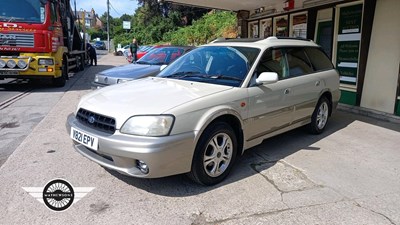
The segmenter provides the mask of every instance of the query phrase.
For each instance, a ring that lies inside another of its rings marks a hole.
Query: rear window
[[[305,48],[306,53],[315,71],[327,70],[332,69],[334,68],[332,63],[325,53],[319,48],[318,48],[309,47]]]

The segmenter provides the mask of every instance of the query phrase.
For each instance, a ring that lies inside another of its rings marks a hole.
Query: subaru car
[[[179,174],[186,174],[197,183],[204,185],[214,185],[224,180],[229,174],[238,158],[245,152],[268,138],[296,128],[304,126],[313,134],[319,134],[324,131],[340,97],[339,76],[331,61],[318,45],[309,40],[271,37],[263,40],[249,40],[245,39],[221,40],[199,47],[182,56],[164,69],[155,77],[150,77],[104,88],[91,92],[82,98],[77,106],[75,113],[70,115],[67,122],[71,139],[73,140],[75,149],[85,157],[104,167],[130,176],[144,178],[153,178]]]

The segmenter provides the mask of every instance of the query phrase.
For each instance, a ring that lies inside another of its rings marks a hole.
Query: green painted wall
[[[350,105],[354,105],[352,106],[356,105],[356,92],[352,92],[344,90],[341,90],[341,97],[339,101],[341,103],[347,104]]]
[[[395,113],[396,115],[400,116],[400,100],[397,100],[396,106],[397,105]]]

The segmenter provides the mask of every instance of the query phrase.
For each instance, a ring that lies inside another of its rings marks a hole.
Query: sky
[[[118,18],[124,14],[133,15],[137,7],[137,0],[109,0],[111,5],[110,6],[110,15],[114,18]],[[76,10],[78,11],[82,9],[83,10],[89,11],[93,8],[96,13],[99,17],[103,15],[107,10],[107,0],[70,0],[72,6],[74,11],[75,3],[76,1]]]

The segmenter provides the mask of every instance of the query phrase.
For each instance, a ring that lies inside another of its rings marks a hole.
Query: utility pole
[[[110,51],[110,21],[109,17],[110,17],[109,13],[110,5],[109,0],[107,0],[107,48],[109,53]]]

